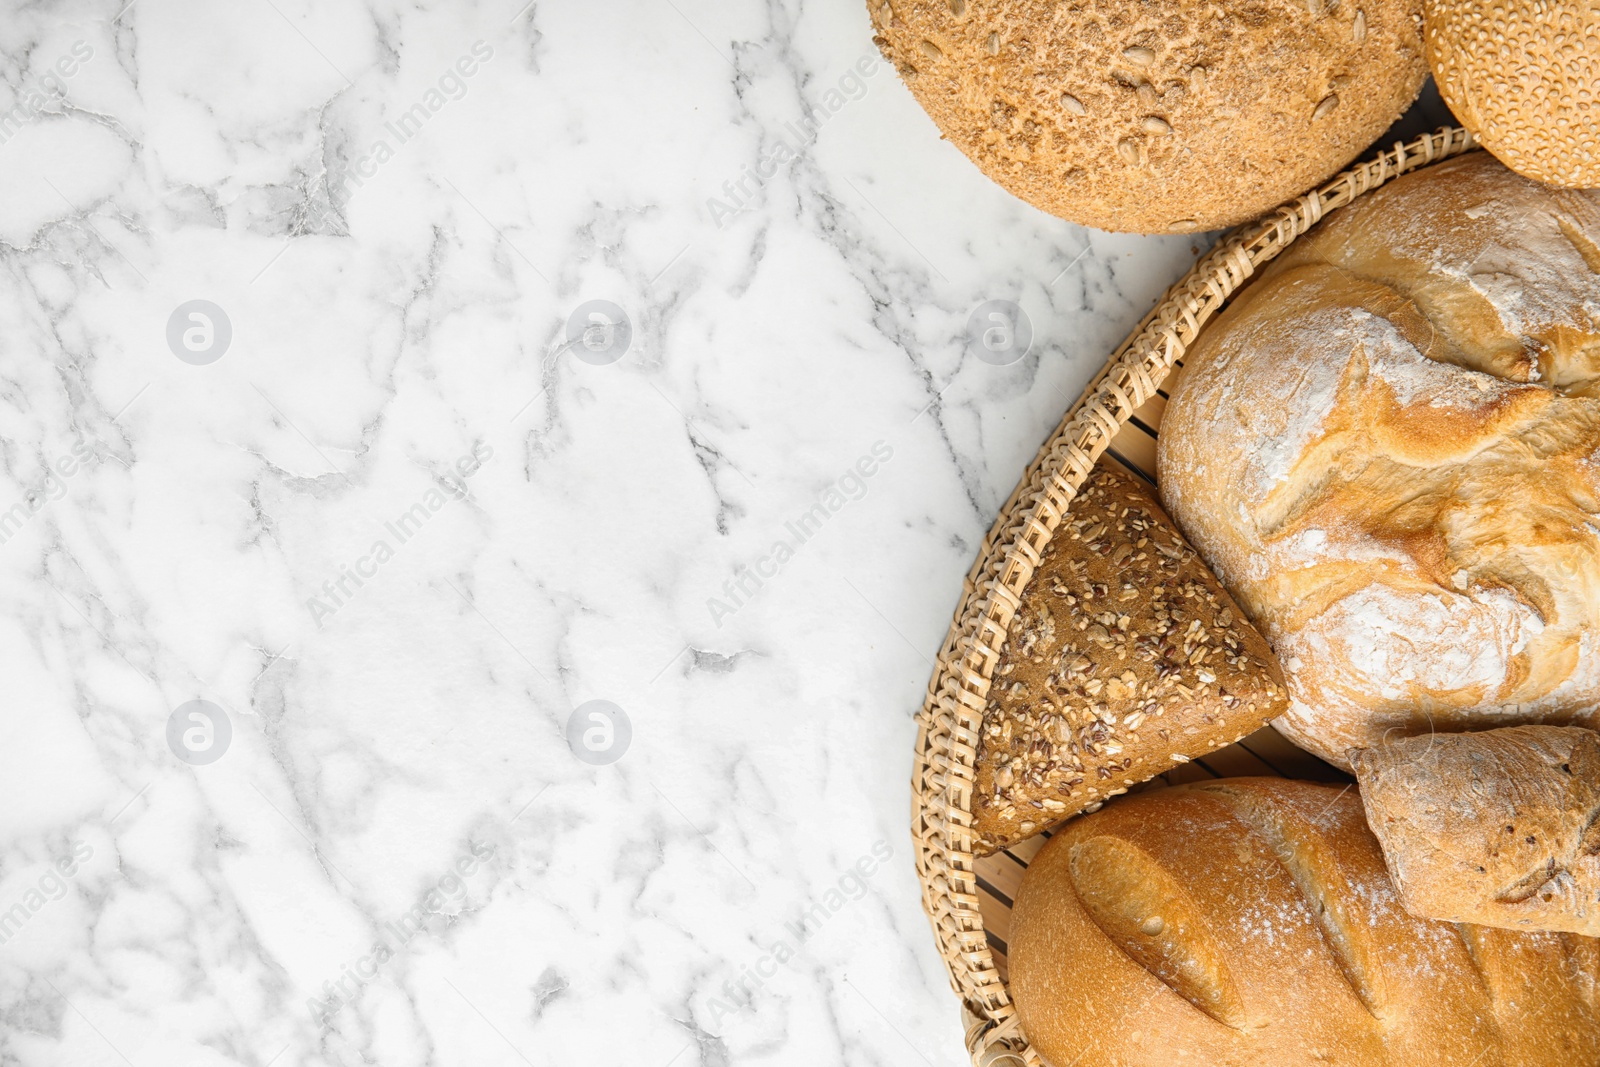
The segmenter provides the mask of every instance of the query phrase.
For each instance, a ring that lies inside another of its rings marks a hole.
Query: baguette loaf
[[[1023,595],[996,668],[979,746],[974,803],[980,855],[994,852],[1193,757],[1215,750],[1257,729],[1287,708],[1287,692],[1270,649],[1180,535],[1141,480],[1110,463],[1097,465],[1047,545]]]
[[[1140,793],[1066,825],[1034,858],[1015,901],[1010,938],[1010,984],[1023,1032],[1049,1067],[1094,1064],[1139,1067],[1570,1067],[1600,1063],[1600,1025],[1595,997],[1600,961],[1596,940],[1569,934],[1515,932],[1416,919],[1402,909],[1354,789],[1275,779],[1234,779]]]
[[[1600,936],[1600,734],[1574,727],[1522,726],[1474,733],[1403,738],[1356,752],[1353,757],[1369,822],[1379,840],[1405,906],[1413,915],[1515,929],[1558,930]]]

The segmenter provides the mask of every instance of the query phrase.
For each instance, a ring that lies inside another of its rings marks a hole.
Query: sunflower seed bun
[[[1041,209],[1071,221],[1111,231],[1190,232],[1243,223],[1332,175],[1368,147],[1414,100],[1427,74],[1422,52],[1420,0],[1234,0],[1201,6],[1177,0],[1087,0],[1059,5],[1023,0],[869,0],[878,45],[947,138],[1004,188]]]

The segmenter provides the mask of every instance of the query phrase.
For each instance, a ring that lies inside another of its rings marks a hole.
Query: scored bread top
[[[1470,1064],[1559,1067],[1600,1062],[1600,1023],[1594,998],[1600,963],[1596,940],[1569,934],[1522,933],[1415,919],[1400,904],[1354,788],[1275,779],[1230,779],[1142,793],[1068,824],[1034,857],[1015,901],[1010,936],[1010,985],[1025,1035],[1047,1064],[1117,1063],[1120,1067],[1167,1067],[1176,1062],[1254,1067],[1339,1063],[1340,1067],[1459,1067]]]
[[[979,747],[974,803],[980,855],[996,851],[1189,759],[1220,748],[1255,730],[1287,707],[1287,693],[1271,651],[1170,522],[1143,481],[1108,462],[1094,469],[1053,535],[1026,587],[993,676]]]

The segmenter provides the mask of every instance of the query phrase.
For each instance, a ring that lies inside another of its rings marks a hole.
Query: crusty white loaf
[[[1416,916],[1527,930],[1557,930],[1600,936],[1600,735],[1586,729],[1535,725],[1460,734],[1441,734],[1398,739],[1352,754],[1367,815],[1408,911]]]
[[[1585,1067],[1600,1063],[1600,1025],[1595,999],[1600,943],[1579,935],[1520,932],[1415,919],[1401,907],[1354,789],[1277,779],[1232,779],[1134,795],[1067,824],[1033,860],[1016,899],[1010,928],[1010,986],[1024,1034],[1049,1067],[1098,1064],[1132,1067]]]
[[[1340,212],[1283,254],[1202,336],[1188,357],[1160,429],[1159,468],[1162,502],[1273,645],[1284,668],[1294,703],[1278,724],[1293,740],[1335,764],[1386,735],[1538,722],[1599,726],[1600,684],[1600,193],[1553,190],[1520,178],[1481,152],[1400,178]]]

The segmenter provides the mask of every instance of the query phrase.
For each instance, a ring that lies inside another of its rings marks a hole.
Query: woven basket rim
[[[1173,286],[1125,339],[1045,441],[994,521],[964,582],[963,593],[919,711],[912,785],[912,828],[923,901],[954,988],[963,1003],[967,1047],[976,1067],[996,1067],[1013,1061],[1043,1067],[1021,1033],[1005,981],[1000,977],[987,941],[977,893],[971,807],[979,729],[992,676],[1023,590],[1049,539],[1096,462],[1135,411],[1149,399],[1208,322],[1252,276],[1329,213],[1405,173],[1479,147],[1470,132],[1461,127],[1444,127],[1384,151],[1221,239]]]

